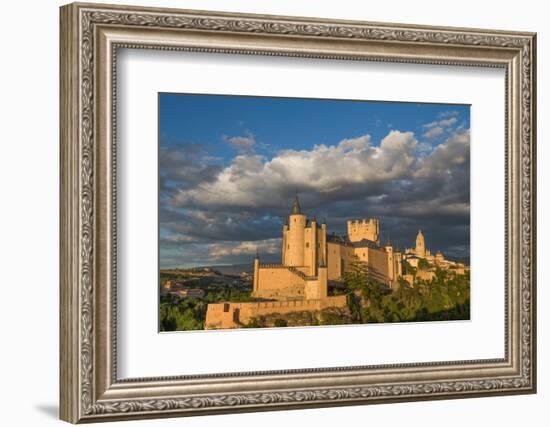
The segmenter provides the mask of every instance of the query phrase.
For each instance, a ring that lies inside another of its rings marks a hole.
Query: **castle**
[[[328,281],[341,279],[345,272],[349,271],[353,262],[358,260],[364,262],[373,276],[389,285],[402,275],[402,253],[394,250],[390,243],[380,246],[379,229],[379,219],[347,221],[347,236],[327,235],[326,223],[319,224],[314,217],[309,220],[302,212],[297,196],[287,222],[283,227],[281,264],[271,264],[263,265],[257,256],[254,263],[254,280],[253,297],[279,300],[298,299],[322,299],[327,297]]]
[[[365,265],[369,276],[393,289],[401,276],[412,284],[412,279],[402,273],[405,260],[414,264],[421,258],[426,258],[431,262],[444,258],[439,252],[434,258],[426,248],[423,233],[419,231],[414,249],[408,249],[403,253],[389,242],[381,246],[380,241],[380,222],[377,218],[347,221],[347,236],[340,236],[333,234],[327,235],[327,227],[324,222],[319,224],[315,217],[308,219],[302,212],[299,200],[296,195],[287,223],[283,226],[281,264],[262,264],[257,254],[254,263],[254,275],[252,296],[265,301],[208,304],[205,329],[235,328],[245,325],[254,317],[274,313],[286,314],[292,312],[318,310],[331,307],[342,308],[346,306],[346,295],[328,296],[329,282],[341,280],[346,272],[351,271],[353,264],[359,261]]]

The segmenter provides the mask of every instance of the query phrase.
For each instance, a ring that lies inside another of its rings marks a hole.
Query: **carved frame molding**
[[[536,392],[535,290],[535,199],[535,33],[525,33],[267,16],[72,3],[61,8],[61,243],[60,347],[61,419],[73,422],[155,417],[431,399]],[[499,67],[507,69],[506,190],[506,338],[504,359],[398,365],[350,367],[185,377],[118,380],[116,376],[116,144],[116,50],[121,47],[340,59]]]

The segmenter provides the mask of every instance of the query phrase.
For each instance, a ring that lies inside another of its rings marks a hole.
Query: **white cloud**
[[[208,253],[211,259],[214,260],[227,257],[245,255],[251,255],[257,252],[261,254],[266,253],[272,255],[276,254],[280,252],[281,238],[274,238],[258,241],[226,242],[213,244],[209,245]]]
[[[433,139],[438,137],[442,135],[444,132],[444,128],[442,127],[437,126],[431,128],[424,133],[423,134],[424,137],[429,139]]]
[[[438,137],[444,134],[446,130],[448,130],[457,123],[457,118],[454,116],[450,116],[452,117],[444,118],[428,123],[422,126],[425,130],[422,136],[428,139],[433,139]]]
[[[450,110],[452,111],[444,111],[439,113],[438,116],[440,118],[456,117],[459,116],[459,112],[455,110],[454,111]]]
[[[232,146],[241,152],[249,152],[253,151],[254,145],[255,147],[256,141],[254,135],[249,132],[246,132],[245,136],[233,136],[231,137],[225,136],[222,138]]]
[[[219,173],[216,180],[192,189],[181,189],[171,201],[174,206],[204,205],[215,206],[252,207],[263,206],[270,203],[274,206],[286,203],[289,193],[297,189],[321,192],[332,192],[348,186],[366,185],[404,178],[411,175],[416,159],[416,148],[417,142],[412,132],[401,132],[393,130],[383,139],[378,147],[372,146],[370,135],[365,135],[355,138],[342,140],[336,145],[316,145],[310,150],[289,150],[281,151],[268,162],[263,156],[251,154],[242,154],[235,157],[229,166]]]
[[[191,236],[179,234],[173,234],[167,236],[163,238],[163,242],[164,241],[168,243],[185,243],[197,241],[195,240],[197,239]]]
[[[426,177],[445,173],[449,170],[464,164],[469,163],[470,153],[470,134],[469,130],[464,130],[453,134],[443,143],[437,146],[430,155],[419,159],[419,167],[415,173],[415,177]]]
[[[451,118],[440,120],[438,123],[438,125],[444,127],[448,127],[452,126],[457,123],[457,118],[455,117],[449,117]]]

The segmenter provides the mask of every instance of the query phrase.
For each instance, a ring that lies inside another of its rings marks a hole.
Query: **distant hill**
[[[245,272],[251,274],[253,273],[253,263],[244,263],[246,264],[223,265],[211,265],[207,267],[218,271],[224,274],[239,274]]]

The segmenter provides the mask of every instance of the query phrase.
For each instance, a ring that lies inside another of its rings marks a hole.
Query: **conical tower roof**
[[[302,215],[300,203],[299,202],[298,195],[296,194],[293,206],[291,211],[291,215]]]

